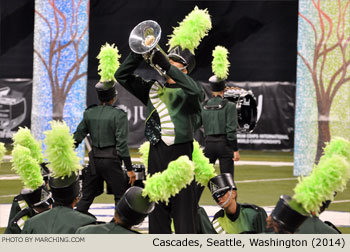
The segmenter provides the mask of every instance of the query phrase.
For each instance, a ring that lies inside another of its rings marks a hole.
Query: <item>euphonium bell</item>
[[[134,27],[130,34],[129,39],[129,46],[132,51],[137,54],[142,54],[143,58],[156,70],[163,76],[165,76],[165,72],[162,68],[157,65],[152,63],[152,59],[154,52],[158,50],[162,53],[167,57],[167,55],[158,44],[161,36],[161,28],[158,23],[152,20],[147,20],[140,23]]]

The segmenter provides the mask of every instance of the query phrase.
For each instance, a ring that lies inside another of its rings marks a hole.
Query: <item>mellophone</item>
[[[238,124],[237,133],[251,133],[255,129],[257,122],[257,105],[256,100],[252,91],[250,90],[248,91],[238,87],[226,87],[224,93],[224,97],[230,101],[236,103],[237,112],[238,120]]]

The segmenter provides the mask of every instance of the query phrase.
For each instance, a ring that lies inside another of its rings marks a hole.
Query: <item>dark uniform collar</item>
[[[226,213],[227,217],[233,222],[236,221],[240,214],[241,207],[239,203],[237,203],[236,210],[237,211],[233,214],[230,214]]]

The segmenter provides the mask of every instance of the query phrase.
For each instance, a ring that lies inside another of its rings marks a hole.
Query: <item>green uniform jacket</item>
[[[96,223],[96,219],[91,216],[81,213],[72,209],[72,208],[60,206],[55,207],[31,218],[26,221],[23,229],[21,234],[74,234],[78,228],[87,225]]]
[[[161,123],[163,114],[170,115],[172,126],[175,131],[174,132],[169,129],[169,135],[175,137],[172,144],[183,143],[193,141],[193,133],[196,128],[198,128],[198,118],[200,115],[200,102],[204,99],[205,95],[202,87],[198,84],[190,77],[182,72],[176,67],[171,65],[170,69],[167,73],[177,84],[170,84],[166,83],[164,87],[154,80],[148,81],[143,80],[142,78],[132,74],[143,60],[142,56],[132,53],[131,53],[120,66],[115,75],[118,82],[125,88],[142,102],[146,107],[146,122],[154,112],[158,112]],[[160,100],[158,104],[165,104],[166,108],[165,110],[159,111],[160,106],[155,108],[153,99]],[[168,130],[168,128],[163,127],[163,130]],[[161,136],[166,136],[163,132]],[[171,128],[168,124],[167,127]]]
[[[198,207],[197,214],[197,233],[200,234],[217,234],[217,233],[212,224],[204,208],[200,207]]]
[[[28,207],[27,203],[23,200],[22,195],[21,196],[20,194],[15,197],[14,198],[11,207],[8,222],[8,226],[10,226],[13,219],[18,213],[27,207]]]
[[[25,223],[28,219],[36,215],[35,211],[31,208],[27,207],[19,212],[12,218],[7,227],[5,230],[4,234],[20,234]]]
[[[325,223],[316,216],[312,216],[314,217],[308,217],[301,225],[297,230],[295,233],[298,234],[339,234],[340,232],[331,226]]]
[[[261,233],[265,231],[267,214],[263,208],[254,205],[248,204],[237,204],[237,212],[233,215],[228,215],[222,210],[216,213],[212,222],[215,229],[217,233],[222,234],[229,234],[250,233]]]
[[[219,96],[217,96],[208,100],[205,104],[206,105],[214,107],[214,106],[222,104],[225,105],[220,109],[204,109],[202,105],[202,111],[201,113],[204,130],[204,134],[207,136],[212,135],[225,135],[231,146],[236,152],[237,148],[237,125],[238,127],[237,115],[236,104],[224,99]]]
[[[128,139],[128,124],[127,113],[123,110],[117,107],[109,105],[97,105],[89,107],[85,111],[82,120],[78,126],[76,131],[74,134],[74,138],[77,144],[77,145],[81,143],[88,133],[90,134],[92,141],[92,146],[100,148],[115,146],[117,151],[118,155],[122,157],[130,157],[129,151],[127,143]]]
[[[76,234],[138,234],[138,232],[131,230],[125,228],[113,222],[110,223],[94,225],[90,225],[79,228],[76,232]]]

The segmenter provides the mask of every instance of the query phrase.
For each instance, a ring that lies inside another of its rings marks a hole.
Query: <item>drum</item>
[[[255,129],[257,121],[257,105],[256,100],[252,91],[251,90],[247,91],[241,88],[235,87],[227,87],[224,93],[224,97],[230,101],[236,103],[237,112],[238,120],[238,124],[237,133],[251,133]]]
[[[141,181],[145,180],[145,166],[141,164],[133,164],[132,167],[133,165],[133,170],[136,176],[136,180],[141,180]]]

